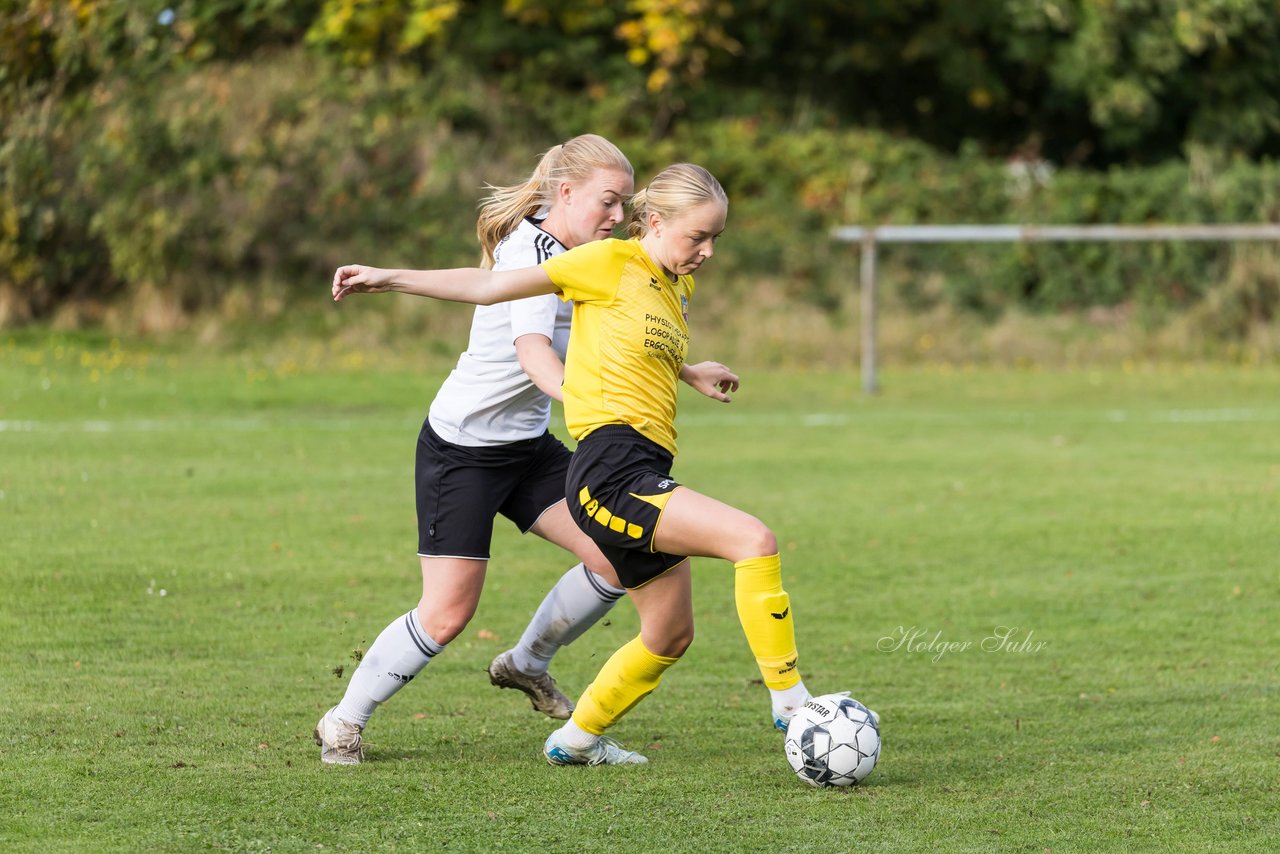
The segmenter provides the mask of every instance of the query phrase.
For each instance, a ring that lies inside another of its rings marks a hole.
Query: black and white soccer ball
[[[847,786],[859,784],[872,772],[880,755],[881,741],[878,718],[861,703],[843,694],[830,694],[809,699],[790,721],[785,738],[785,753],[790,765],[800,779],[815,787]]]

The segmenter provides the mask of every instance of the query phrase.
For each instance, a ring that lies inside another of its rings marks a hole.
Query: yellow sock
[[[735,563],[735,597],[739,618],[751,649],[760,668],[765,685],[774,691],[794,687],[801,679],[797,666],[798,655],[796,645],[793,619],[788,596],[782,587],[780,556],[776,555],[749,559]]]
[[[638,636],[613,654],[583,694],[572,716],[573,721],[582,729],[596,735],[601,735],[642,699],[656,688],[665,671],[679,659],[656,655],[648,650]]]

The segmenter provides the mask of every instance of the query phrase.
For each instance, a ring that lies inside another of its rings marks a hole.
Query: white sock
[[[780,690],[770,689],[774,717],[790,718],[811,697],[802,680],[790,688]]]
[[[579,749],[591,748],[599,740],[600,736],[586,731],[576,724],[571,717],[560,729],[564,741],[568,747]]]
[[[417,608],[389,623],[366,653],[352,676],[343,699],[336,708],[337,717],[363,728],[377,708],[417,675],[445,647],[429,637],[420,625]]]
[[[517,645],[512,650],[512,662],[517,669],[529,675],[536,675],[547,672],[550,661],[559,649],[575,640],[605,615],[624,594],[625,590],[613,587],[580,563],[566,572],[546,596],[535,613]]]

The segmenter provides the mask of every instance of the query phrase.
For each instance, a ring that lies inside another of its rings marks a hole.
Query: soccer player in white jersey
[[[422,590],[418,606],[389,623],[364,655],[339,703],[323,715],[313,734],[326,764],[357,764],[363,759],[362,732],[375,709],[411,680],[463,630],[476,610],[486,573],[494,518],[498,514],[573,553],[579,560],[547,594],[517,645],[494,659],[488,671],[493,684],[524,691],[538,711],[566,720],[574,707],[548,674],[549,659],[603,616],[624,593],[615,571],[592,540],[577,527],[566,506],[564,485],[571,452],[548,431],[551,398],[560,399],[572,306],[550,294],[476,309],[467,348],[434,399],[419,436],[415,466]],[[602,136],[582,135],[547,151],[525,183],[492,189],[482,206],[477,226],[485,267],[503,271],[531,267],[576,246],[608,237],[623,218],[623,206],[633,189],[633,168],[619,149]]]

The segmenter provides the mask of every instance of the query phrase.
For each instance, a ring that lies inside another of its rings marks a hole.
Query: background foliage
[[[0,326],[47,320],[161,329],[179,326],[195,311],[312,292],[334,264],[356,257],[386,264],[467,263],[476,256],[471,217],[483,184],[517,180],[546,146],[588,129],[609,135],[631,155],[641,179],[672,160],[697,159],[721,176],[734,204],[721,258],[706,275],[731,302],[765,291],[835,317],[845,308],[852,255],[825,236],[842,223],[1277,221],[1280,217],[1280,3],[1266,0],[1134,0],[1125,3],[980,0],[960,6],[937,2],[776,4],[757,0],[513,0],[491,5],[424,0],[229,0],[134,4],[104,0],[3,0],[0,14]],[[1196,315],[1200,333],[1231,340],[1273,323],[1280,301],[1277,252],[1261,247],[1142,245],[895,249],[886,254],[886,277],[905,306],[992,318],[1014,310],[1038,313],[1116,306],[1158,324],[1175,311]]]

